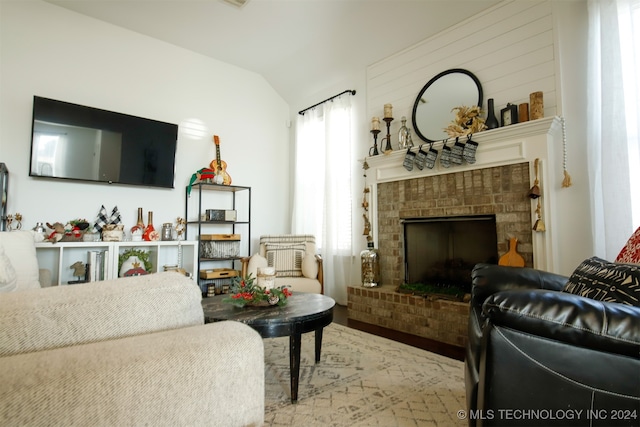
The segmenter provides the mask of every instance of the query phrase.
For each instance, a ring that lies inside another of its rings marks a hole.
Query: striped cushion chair
[[[259,252],[242,260],[242,272],[243,276],[250,274],[256,277],[258,267],[274,267],[276,271],[276,286],[288,286],[294,291],[323,294],[323,266],[321,256],[316,253],[315,237],[311,235],[262,235],[260,239]]]

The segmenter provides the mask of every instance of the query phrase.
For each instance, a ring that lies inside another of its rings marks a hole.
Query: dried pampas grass
[[[476,133],[486,129],[485,120],[480,115],[482,111],[479,106],[474,106],[470,107],[464,106],[453,107],[451,111],[456,113],[454,120],[450,123],[448,127],[443,130],[451,137],[455,137],[466,136],[470,134]]]

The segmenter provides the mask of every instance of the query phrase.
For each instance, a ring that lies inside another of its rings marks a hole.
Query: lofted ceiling
[[[51,3],[74,11],[255,72],[263,76],[286,101],[295,108],[314,101],[316,97],[339,84],[348,85],[353,76],[364,75],[367,66],[425,39],[496,4],[498,0],[247,0],[242,6],[232,5],[243,1],[235,0],[45,0]]]

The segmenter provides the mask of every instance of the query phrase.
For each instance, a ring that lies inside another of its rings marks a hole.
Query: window
[[[340,96],[313,109],[298,117],[296,142],[292,233],[297,234],[313,234],[316,238],[316,244],[323,257],[323,267],[325,279],[325,293],[342,303],[346,303],[346,287],[351,282],[351,265],[354,259],[352,239],[352,206],[353,202],[352,171],[355,165],[353,152],[354,148],[352,130],[352,109],[349,96]]]
[[[614,259],[631,234],[640,224],[640,201],[637,196],[640,192],[640,144],[639,140],[640,112],[640,87],[637,77],[640,73],[640,0],[590,0],[588,4],[589,17],[588,68],[587,84],[589,96],[587,134],[592,221],[595,254],[606,259]]]

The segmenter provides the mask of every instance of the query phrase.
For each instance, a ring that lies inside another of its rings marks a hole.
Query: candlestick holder
[[[389,153],[393,151],[391,143],[390,126],[391,122],[394,120],[393,117],[384,117],[383,119],[386,123],[387,130],[387,134],[386,137],[381,140],[381,148],[382,146],[382,141],[386,141],[386,145],[384,150],[382,151],[386,154]]]
[[[374,142],[374,143],[373,147],[370,147],[369,153],[369,157],[370,156],[378,155],[379,154],[377,146],[377,137],[380,132],[380,130],[376,129],[377,130],[373,130],[369,131],[373,134]]]

